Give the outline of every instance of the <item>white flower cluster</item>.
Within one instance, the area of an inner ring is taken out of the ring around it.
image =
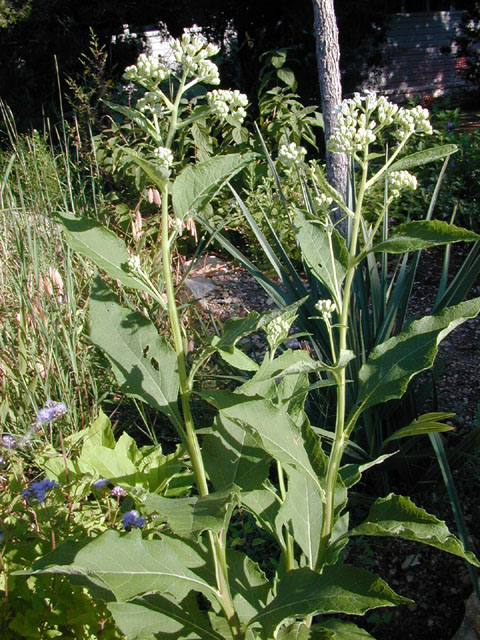
[[[163,147],[157,147],[153,152],[157,158],[159,162],[158,163],[161,168],[169,169],[173,163],[173,155],[170,149]]]
[[[196,76],[201,80],[209,84],[215,85],[220,83],[218,67],[212,61],[207,59],[217,54],[219,50],[218,46],[211,43],[207,43],[205,39],[198,35],[192,35],[188,33],[183,33],[182,38],[174,41],[171,46],[176,60],[190,76]]]
[[[278,343],[282,338],[287,336],[290,328],[291,323],[287,320],[281,317],[277,317],[269,323],[266,327],[266,332],[269,339],[274,343]]]
[[[433,132],[429,119],[429,111],[419,106],[412,108],[403,108],[390,102],[383,96],[377,97],[375,93],[370,92],[363,96],[356,93],[353,98],[344,100],[340,106],[336,126],[330,139],[328,145],[330,151],[345,153],[353,156],[367,145],[376,141],[378,132],[389,125],[395,127],[394,134],[401,139],[414,133],[429,134]]]
[[[332,300],[328,299],[320,300],[315,304],[315,307],[322,316],[323,320],[326,322],[330,320],[333,314],[336,310],[336,305]]]
[[[316,205],[319,209],[324,211],[329,209],[331,205],[333,202],[333,198],[330,197],[323,193],[321,193],[313,198]]]
[[[378,125],[374,120],[370,120],[367,113],[360,113],[357,107],[358,99],[353,100],[347,100],[342,103],[336,126],[332,135],[329,140],[328,147],[330,151],[342,152],[353,156],[357,151],[361,151],[366,145],[375,142],[376,138],[375,129]]]
[[[140,256],[134,255],[129,258],[127,265],[128,263],[128,269],[133,273],[138,274],[142,272]]]
[[[411,109],[399,109],[396,119],[399,125],[399,131],[400,137],[412,133],[423,133],[429,135],[433,134],[433,130],[429,120],[429,111],[419,105]]]
[[[415,190],[417,187],[417,178],[413,175],[407,171],[404,170],[400,171],[394,171],[389,174],[388,178],[390,195],[394,197],[399,197],[401,189],[406,189]]]
[[[288,145],[282,145],[279,151],[278,157],[282,164],[283,164],[287,167],[291,167],[295,165],[299,166],[303,163],[306,153],[306,149],[300,146],[298,146],[293,142]]]
[[[222,121],[226,121],[230,120],[230,124],[242,124],[246,116],[246,112],[245,108],[248,104],[248,99],[246,95],[237,90],[233,91],[227,90],[215,90],[207,93],[208,103],[214,114]]]
[[[152,84],[157,85],[167,78],[169,72],[166,66],[162,63],[160,61],[158,56],[149,56],[145,54],[140,54],[136,64],[125,68],[124,77],[127,81],[135,82],[141,85],[147,84],[149,86]]]

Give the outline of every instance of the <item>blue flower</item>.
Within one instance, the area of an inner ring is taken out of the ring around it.
[[[3,435],[0,444],[3,448],[11,450],[11,449],[15,448],[16,442],[14,437],[10,435],[6,434],[8,435]]]
[[[132,527],[139,528],[143,527],[146,521],[145,517],[139,515],[139,512],[136,510],[130,510],[123,515],[122,519],[122,523],[125,529],[130,530]]]
[[[50,491],[54,488],[58,488],[60,486],[54,481],[47,478],[42,480],[34,482],[30,487],[22,492],[22,496],[27,502],[34,498],[40,503],[44,502],[46,497],[46,493]]]
[[[37,423],[48,422],[53,421],[53,420],[66,414],[67,410],[66,406],[63,402],[47,401],[42,409],[40,409],[37,415],[36,421]]]
[[[109,481],[108,479],[102,478],[95,481],[94,481],[92,485],[95,490],[100,491]]]

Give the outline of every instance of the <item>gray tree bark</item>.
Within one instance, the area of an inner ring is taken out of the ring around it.
[[[336,111],[342,100],[342,92],[339,62],[340,58],[340,52],[336,19],[333,0],[312,0],[314,13],[314,31],[316,42],[316,50],[317,64],[326,142],[335,126],[337,118]],[[347,185],[347,158],[345,154],[334,153],[327,151],[326,162],[327,179],[342,195],[345,200]]]

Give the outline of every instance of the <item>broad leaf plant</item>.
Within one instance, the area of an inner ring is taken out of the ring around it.
[[[205,348],[193,359],[187,355],[188,327],[181,324],[171,260],[177,238],[188,218],[195,217],[226,183],[249,163],[265,161],[254,154],[217,155],[195,164],[174,157],[174,142],[197,118],[184,108],[192,86],[218,83],[218,72],[211,58],[218,50],[197,36],[184,35],[173,47],[178,65],[172,70],[148,57],[127,71],[127,78],[148,90],[137,114],[130,112],[158,145],[154,162],[131,150],[130,154],[147,175],[161,212],[161,277],[150,274],[139,256],[131,255],[121,239],[95,221],[65,211],[58,215],[70,245],[97,264],[102,273],[126,287],[148,295],[168,320],[169,332],[161,336],[147,315],[123,306],[103,275],[97,277],[91,295],[91,339],[106,353],[121,388],[166,415],[176,430],[194,479],[189,495],[168,494],[131,473],[117,479],[149,526],[122,534],[112,529],[98,536],[64,543],[35,563],[29,573],[65,574],[106,602],[119,628],[129,640],[153,638],[259,640],[372,638],[370,634],[335,614],[362,614],[373,608],[409,603],[374,573],[346,564],[342,551],[354,536],[392,536],[421,542],[479,564],[442,522],[415,505],[409,498],[391,494],[376,500],[365,520],[352,528],[349,523],[348,492],[371,464],[381,464],[387,455],[366,464],[345,463],[344,455],[366,409],[402,396],[411,378],[433,364],[440,341],[457,326],[480,313],[479,297],[412,321],[402,332],[377,344],[363,362],[349,346],[353,283],[357,270],[364,268],[366,258],[461,241],[479,240],[475,233],[441,222],[425,221],[402,224],[387,235],[380,232],[388,203],[403,190],[415,187],[416,179],[407,169],[456,150],[450,147],[424,152],[422,159],[405,157],[406,145],[411,136],[432,134],[427,111],[419,107],[402,109],[373,93],[344,101],[330,144],[332,151],[347,153],[360,171],[352,207],[317,173],[307,212],[297,212],[293,224],[302,256],[327,295],[315,304],[314,316],[329,337],[329,357],[319,357],[311,350],[286,348],[285,341],[304,300],[277,311],[227,320],[220,335],[205,337]],[[243,552],[229,547],[227,535],[231,518],[240,509],[248,512],[272,540],[280,559],[275,574],[267,577],[257,562]],[[244,381],[234,388],[198,392],[195,380],[200,369],[214,354],[238,370]],[[329,432],[312,424],[304,407],[311,389],[335,388],[336,416]],[[204,107],[234,127],[244,115],[245,98],[236,92],[207,92]],[[240,349],[241,339],[258,330],[265,331],[268,348],[261,363]],[[385,205],[364,219],[364,201],[368,190],[380,183],[385,185]],[[191,404],[195,394],[216,409],[212,424],[197,424]],[[358,389],[353,403],[347,402],[348,364],[357,359]],[[333,226],[330,214],[333,205],[349,220],[350,232],[347,240]],[[419,433],[449,428],[435,416],[416,425]],[[293,169],[304,157],[292,144],[280,152]],[[391,151],[383,164],[377,164],[388,140]]]

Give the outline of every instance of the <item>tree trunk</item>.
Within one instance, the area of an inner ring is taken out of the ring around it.
[[[339,65],[340,53],[336,20],[333,0],[312,0],[314,12],[314,32],[316,40],[316,51],[322,110],[323,116],[326,142],[328,140],[337,120],[336,111],[342,100],[341,78]],[[331,185],[340,192],[345,200],[347,185],[347,158],[345,154],[326,152],[326,162],[327,178]]]

